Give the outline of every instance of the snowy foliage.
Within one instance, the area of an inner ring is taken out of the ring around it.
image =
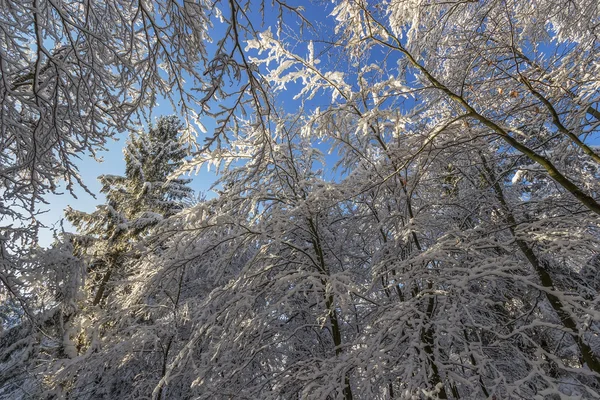
[[[149,230],[165,218],[174,215],[183,209],[186,201],[191,200],[192,190],[187,186],[189,179],[169,179],[170,175],[182,165],[186,152],[179,138],[182,126],[176,117],[160,117],[155,127],[151,126],[148,132],[142,132],[131,135],[124,149],[126,165],[125,176],[103,175],[99,177],[102,187],[101,192],[106,195],[106,204],[97,207],[95,212],[87,213],[74,210],[70,208],[66,210],[66,218],[78,229],[79,234],[70,238],[76,245],[77,254],[87,259],[91,269],[100,282],[94,300],[95,305],[101,301],[111,276],[123,269],[123,264],[139,252],[138,248]]]
[[[1,384],[0,398],[307,399],[600,399],[600,248],[599,157],[595,146],[599,124],[600,8],[594,0],[484,1],[385,1],[341,0],[303,8],[277,1],[284,22],[258,33],[259,15],[249,2],[216,3],[213,12],[226,23],[226,36],[205,73],[211,82],[203,87],[204,100],[232,92],[216,115],[218,125],[188,163],[169,163],[183,158],[178,142],[163,132],[179,126],[175,120],[163,120],[148,132],[131,138],[125,150],[126,175],[101,177],[108,202],[92,214],[67,212],[80,232],[71,238],[77,255],[84,256],[85,268],[72,255],[59,264],[52,255],[29,258],[5,251],[23,272],[4,285],[30,287],[2,302],[1,315],[18,315],[20,299],[32,315],[46,315],[48,340],[26,319],[0,335],[1,365],[14,372]],[[185,183],[167,177],[206,166],[218,168],[217,196],[186,208],[179,203],[188,193]],[[301,106],[297,113],[284,113],[279,105],[294,100]],[[185,55],[166,45],[165,54]],[[299,17],[305,30],[294,29]],[[227,75],[235,78],[227,92]]]

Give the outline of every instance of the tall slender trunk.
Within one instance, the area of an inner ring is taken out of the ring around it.
[[[111,276],[112,275],[113,265],[109,265],[107,271],[105,271],[104,275],[101,281],[93,301],[93,305],[95,306],[99,304],[102,300],[104,296],[105,291]]]
[[[429,382],[432,387],[439,387],[438,396],[439,399],[447,399],[447,393],[438,368],[434,351],[435,347],[434,339],[435,337],[435,330],[431,324],[431,320],[434,312],[436,299],[434,295],[430,295],[427,305],[425,327],[422,329],[420,337],[424,346],[423,348],[426,354],[428,364],[431,371]],[[407,199],[407,210],[411,221],[414,217],[411,203],[408,192],[405,185],[403,183],[402,187]],[[422,251],[422,247],[414,229],[411,234],[416,247],[419,251]],[[433,289],[433,284],[430,280],[427,285],[429,290]],[[418,293],[418,288],[415,288],[413,295],[416,296]]]
[[[342,336],[339,322],[337,312],[335,308],[335,300],[333,294],[327,295],[325,292],[325,302],[328,312],[332,338],[334,344],[336,356],[340,356],[343,352],[342,347]],[[317,229],[313,221],[309,217],[308,221],[312,236],[313,234],[312,242],[313,248],[317,256],[320,271],[323,277],[321,281],[325,289],[327,282],[325,276],[329,276],[330,272],[325,261],[325,257],[323,249]],[[350,380],[347,370],[344,375],[344,386],[342,391],[344,400],[352,400],[353,396],[351,388]]]
[[[434,336],[435,332],[433,326],[429,325],[422,328],[421,335],[421,340],[424,345],[424,349],[431,372],[430,383],[433,387],[439,387],[438,396],[439,399],[446,399],[448,398],[445,386],[442,381],[436,362],[434,348],[435,350]],[[426,315],[427,319],[425,323],[429,324],[435,307],[435,296],[430,296],[427,303]],[[432,282],[428,282],[428,289],[432,290],[433,286]]]
[[[480,373],[478,377],[480,387],[486,398],[489,397],[489,392],[485,384],[481,375]],[[477,366],[478,364],[472,352],[470,352],[469,356],[471,363],[473,366]],[[463,334],[466,343],[470,343],[469,342],[468,336],[466,330],[463,329]]]
[[[555,287],[551,276],[546,269],[544,264],[537,256],[529,245],[516,234],[515,229],[517,222],[509,208],[505,199],[502,187],[496,178],[494,171],[488,165],[484,156],[480,154],[484,168],[489,176],[497,199],[502,207],[505,219],[511,233],[518,247],[535,271],[543,287],[549,289],[543,292],[551,306],[558,316],[562,324],[570,334],[574,340],[581,354],[583,360],[590,370],[597,374],[600,381],[600,361],[594,353],[589,345],[585,343],[574,319],[559,297],[553,294]]]

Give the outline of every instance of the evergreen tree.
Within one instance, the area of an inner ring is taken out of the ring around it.
[[[182,125],[176,116],[160,117],[155,127],[151,126],[148,132],[142,132],[130,135],[124,150],[126,168],[124,176],[102,175],[98,178],[102,184],[101,192],[106,195],[106,203],[97,207],[91,214],[67,208],[66,217],[77,229],[79,233],[74,238],[77,254],[90,256],[90,268],[97,285],[93,305],[99,304],[105,294],[107,284],[117,269],[123,266],[126,258],[132,256],[141,239],[161,220],[183,210],[186,200],[191,199],[192,189],[187,186],[189,179],[170,179],[171,175],[181,166],[186,153],[178,138]]]

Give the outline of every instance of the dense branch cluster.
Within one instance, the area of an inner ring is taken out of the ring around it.
[[[496,1],[346,0],[298,6],[292,2],[264,2],[144,1],[35,1],[31,4],[8,1],[0,13],[1,34],[15,37],[0,45],[1,82],[3,207],[17,201],[30,211],[59,178],[77,177],[72,156],[96,149],[113,129],[133,129],[131,114],[153,104],[155,95],[173,90],[184,114],[182,126],[175,117],[163,118],[146,132],[132,133],[125,149],[126,175],[100,177],[108,202],[90,214],[67,210],[67,217],[78,229],[46,251],[17,245],[14,238],[34,227],[3,228],[0,304],[0,398],[307,399],[600,399],[600,155],[596,146],[600,121],[600,7],[595,0]],[[181,172],[217,167],[216,196],[195,201]],[[215,118],[215,128],[187,159],[184,145],[198,115]],[[212,34],[219,38],[214,46],[204,44]],[[37,31],[55,34],[34,41]],[[27,223],[29,219],[4,212],[9,217]],[[196,91],[183,82],[191,77]]]

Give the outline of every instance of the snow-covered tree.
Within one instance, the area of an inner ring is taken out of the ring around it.
[[[142,255],[142,242],[159,222],[180,212],[185,208],[192,194],[188,179],[174,179],[170,176],[180,167],[187,152],[180,139],[182,125],[176,117],[162,117],[147,131],[130,135],[125,148],[126,172],[124,176],[100,176],[107,202],[91,214],[68,209],[66,216],[79,230],[79,234],[68,234],[50,250],[38,251],[22,261],[19,278],[21,287],[27,287],[28,291],[21,294],[22,304],[27,315],[7,330],[2,339],[2,369],[5,373],[0,398],[31,396],[61,396],[70,391],[71,380],[63,377],[48,381],[62,372],[72,372],[86,356],[98,350],[111,312],[119,311],[114,307],[103,307],[104,296],[108,293],[115,296],[127,289],[123,282],[131,273],[131,262]],[[108,390],[114,395],[119,396],[118,392]],[[122,280],[117,285],[113,282],[118,279]]]
[[[90,216],[70,212],[89,234],[75,243],[93,259],[86,291],[88,302],[71,318],[65,348],[76,342],[77,356],[49,359],[44,375],[46,393],[82,398],[447,399],[600,398],[599,227],[599,157],[593,144],[600,127],[597,30],[600,10],[594,0],[542,0],[534,2],[466,1],[385,1],[341,0],[308,5],[306,12],[290,3],[275,2],[304,24],[299,30],[283,11],[280,24],[259,34],[256,30],[265,11],[263,2],[214,3],[228,28],[203,79],[201,106],[209,99],[224,98],[215,129],[183,169],[218,168],[217,196],[176,213],[154,210],[164,192],[154,193],[153,172],[140,167],[142,150],[128,150],[127,179],[104,177],[108,204]],[[231,98],[221,89],[228,75],[234,78]],[[300,111],[290,116],[279,111],[280,99],[288,110],[297,103]],[[180,54],[165,41],[164,54]],[[132,193],[148,193],[148,205]],[[157,23],[180,23],[162,16]],[[165,30],[153,36],[158,44]]]
[[[129,138],[124,149],[126,168],[124,176],[102,175],[98,178],[102,184],[101,192],[106,195],[106,204],[100,206],[92,213],[81,212],[68,208],[65,213],[67,220],[77,228],[78,233],[70,239],[76,243],[77,254],[88,258],[92,279],[98,282],[95,290],[94,305],[99,304],[103,297],[113,274],[122,275],[125,260],[131,256],[150,229],[163,219],[173,215],[182,210],[191,197],[192,190],[188,185],[189,179],[174,178],[170,177],[183,163],[187,152],[180,139],[182,125],[176,116],[158,118],[156,126],[151,126],[147,132],[133,133]]]
[[[62,363],[77,356],[77,336],[81,329],[78,317],[85,294],[82,290],[86,274],[83,262],[73,255],[73,245],[68,242],[56,242],[50,249],[36,249],[20,260],[20,273],[15,284],[28,289],[21,293],[14,293],[10,298],[20,302],[13,309],[13,315],[17,314],[16,318],[6,318],[6,314],[2,315],[5,328],[0,334],[0,399],[24,398],[36,398],[44,394],[52,397],[52,391],[48,391],[44,379],[53,372],[62,368]],[[12,306],[10,302],[2,299],[3,311]]]
[[[260,85],[257,74],[243,52],[243,39],[252,36],[255,28],[247,17],[252,2],[225,1],[209,2],[203,0],[183,1],[146,0],[134,2],[115,0],[7,0],[0,3],[0,234],[3,268],[0,272],[1,296],[11,296],[15,302],[23,288],[15,286],[15,276],[19,274],[20,261],[37,242],[37,234],[40,224],[35,215],[44,210],[47,194],[59,192],[62,182],[71,193],[76,185],[87,188],[79,175],[76,160],[86,155],[94,157],[110,137],[119,132],[136,130],[160,97],[167,98],[185,121],[185,139],[192,144],[195,130],[204,131],[198,115],[209,114],[220,118],[220,128],[213,139],[234,122],[234,113],[238,111],[267,110],[266,89]],[[279,9],[294,12],[294,8],[281,3]],[[224,26],[223,30],[211,29],[215,24]]]

